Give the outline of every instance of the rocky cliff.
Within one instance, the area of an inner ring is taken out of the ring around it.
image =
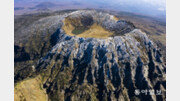
[[[83,10],[65,14],[56,17],[59,22],[56,29],[57,30],[53,37],[56,39],[52,48],[47,54],[46,56],[39,59],[33,70],[34,75],[40,75],[42,78],[42,83],[43,87],[48,95],[49,100],[56,101],[90,101],[158,101],[165,101],[166,95],[166,66],[163,60],[161,51],[153,41],[149,39],[147,35],[139,29],[138,29],[130,22],[122,20],[118,20],[112,15],[100,12]],[[155,94],[152,94],[153,90]],[[95,36],[100,35],[97,37]]]

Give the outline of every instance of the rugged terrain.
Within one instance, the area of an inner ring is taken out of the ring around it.
[[[144,32],[131,22],[114,16],[104,12],[91,10],[80,10],[76,11],[57,12],[50,16],[44,14],[48,17],[33,17],[37,20],[26,26],[15,29],[15,55],[15,100],[32,100],[40,101],[38,100],[65,101],[78,101],[76,100],[84,101],[88,100],[93,101],[165,101],[166,97],[166,66],[164,50]],[[161,94],[150,94],[149,90],[161,91]],[[140,94],[134,93],[138,90],[141,90]],[[31,86],[31,82],[37,87]],[[39,95],[40,99],[36,96]],[[145,92],[147,89],[147,95]],[[32,95],[29,97],[26,95]]]

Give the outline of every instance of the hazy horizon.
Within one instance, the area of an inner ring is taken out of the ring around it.
[[[23,5],[23,3],[33,3],[37,4],[43,2],[49,2],[62,4],[60,3],[66,3],[66,6],[76,5],[77,8],[77,6],[84,8],[85,8],[87,6],[87,8],[93,8],[108,9],[118,11],[123,11],[136,13],[146,15],[152,16],[164,19],[166,18],[166,1],[164,0],[125,0],[127,1],[121,0],[100,0],[102,1],[94,0],[90,0],[92,1],[86,0],[27,0],[15,0],[15,7],[19,7],[16,5],[19,4],[19,3]],[[82,7],[84,5],[85,7]],[[72,6],[71,8],[73,8]]]

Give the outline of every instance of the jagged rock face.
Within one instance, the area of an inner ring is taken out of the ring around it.
[[[124,33],[120,35],[104,39],[98,38],[86,38],[74,36],[70,36],[60,27],[58,32],[59,32],[56,36],[58,40],[55,45],[49,53],[44,57],[40,59],[36,68],[36,73],[41,74],[44,79],[43,85],[46,90],[49,97],[52,101],[60,100],[64,100],[68,101],[70,100],[75,101],[79,100],[84,101],[88,100],[97,101],[138,101],[164,101],[166,96],[165,97],[166,85],[166,67],[162,59],[162,55],[156,44],[151,41],[146,34],[139,29],[134,29],[134,27],[128,28],[130,25],[123,21],[116,22],[106,19],[106,21],[102,22],[102,26],[105,25],[106,29],[117,31],[124,23],[129,31],[124,31]],[[149,90],[160,90],[162,91],[161,95],[153,95],[142,93],[138,95],[134,92],[137,90],[142,90],[140,91]],[[80,11],[75,13],[75,15],[81,14],[86,11]],[[111,22],[113,27],[107,27]],[[68,14],[64,16],[64,18],[70,15],[69,14]]]

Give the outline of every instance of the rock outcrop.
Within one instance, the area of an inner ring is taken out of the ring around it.
[[[64,32],[64,30],[60,28],[57,36],[59,40],[49,53],[44,57],[40,59],[36,69],[37,74],[41,73],[44,78],[44,88],[47,89],[47,93],[52,101],[59,100],[70,100],[75,101],[79,100],[83,101],[88,100],[107,101],[105,100],[112,101],[163,101],[165,100],[166,78],[166,67],[162,59],[162,55],[156,44],[151,41],[146,34],[139,29],[132,29],[132,31],[129,27],[127,32],[120,35],[117,34],[116,36],[103,39],[99,38],[86,38],[74,36],[70,36]],[[114,28],[118,30],[120,26],[119,23],[123,24],[125,21],[118,21],[117,24],[111,24],[116,27],[110,27],[106,28],[114,31]],[[84,11],[80,11],[78,14],[86,13]],[[105,23],[106,27],[111,25]],[[153,89],[156,94],[152,94]],[[141,91],[138,94],[137,91]],[[158,96],[158,92],[161,92]],[[77,15],[77,12],[74,14]]]
[[[139,29],[138,29],[130,22],[122,20],[118,20],[112,15],[105,13],[88,10],[82,10],[69,13],[67,13],[53,17],[44,19],[38,22],[44,26],[45,26],[49,20],[49,19],[53,22],[58,21],[58,23],[48,23],[48,26],[56,26],[55,30],[56,32],[53,36],[52,40],[53,45],[52,49],[48,52],[46,56],[41,58],[38,62],[33,69],[33,76],[41,76],[42,80],[43,87],[48,95],[49,100],[54,101],[124,101],[165,101],[166,97],[166,65],[162,58],[162,54],[163,55],[157,46],[153,41],[149,39],[147,35]],[[95,23],[104,30],[100,32],[107,32],[107,36],[102,38],[91,36],[87,37],[88,33],[85,37],[81,37],[75,34],[70,33],[75,29],[83,26],[87,28],[80,31],[81,35],[84,31],[91,30],[92,32],[91,26]],[[67,23],[67,18],[69,26],[64,27]],[[38,24],[35,26],[39,26]]]

